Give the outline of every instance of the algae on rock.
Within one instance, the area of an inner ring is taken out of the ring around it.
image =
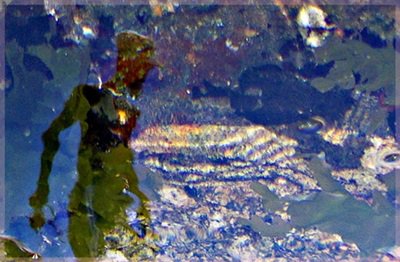
[[[363,42],[355,40],[342,41],[333,37],[323,46],[315,50],[316,62],[322,64],[332,61],[336,62],[326,77],[319,77],[312,80],[311,84],[321,92],[326,92],[337,86],[347,89],[355,87],[357,90],[369,92],[375,91],[384,88],[387,98],[384,102],[390,105],[394,105],[395,101],[395,53],[393,47],[379,48],[372,48]]]

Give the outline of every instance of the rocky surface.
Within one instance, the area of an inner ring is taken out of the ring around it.
[[[261,126],[233,126],[211,125],[196,126],[184,125],[172,125],[170,126],[160,126],[147,129],[136,138],[131,141],[130,147],[139,154],[139,159],[152,170],[162,172],[165,179],[171,182],[186,185],[196,185],[201,184],[206,185],[222,184],[230,181],[267,180],[267,186],[280,197],[297,198],[304,198],[320,189],[305,161],[295,156],[296,141],[285,136],[277,134],[271,130]]]

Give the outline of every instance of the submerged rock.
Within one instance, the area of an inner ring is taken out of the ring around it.
[[[201,92],[193,92],[198,96],[230,96],[231,108],[235,109],[237,114],[244,117],[256,124],[269,125],[275,125],[286,124],[308,119],[314,116],[322,116],[327,122],[332,122],[343,117],[346,111],[350,108],[353,103],[350,90],[341,90],[336,88],[324,93],[318,91],[306,82],[297,78],[292,74],[286,72],[276,65],[270,64],[260,66],[252,67],[243,71],[239,79],[239,86],[238,90],[226,90],[213,86],[209,83],[206,83],[206,89]]]
[[[361,164],[361,167],[357,169],[339,169],[332,171],[332,176],[343,184],[344,188],[357,199],[365,201],[369,204],[373,204],[373,192],[376,191],[386,195],[388,189],[386,184],[382,182],[379,176],[386,175],[395,170],[396,169],[400,169],[400,162],[398,157],[400,153],[399,145],[395,141],[394,137],[388,137],[384,138],[377,136],[372,136],[367,138],[373,145],[364,150],[364,153],[360,160]]]
[[[41,256],[38,253],[32,250],[28,247],[15,238],[11,236],[0,234],[0,259],[3,261],[8,260],[7,257],[10,257],[8,256],[23,258],[37,259]]]
[[[214,185],[234,181],[264,180],[268,188],[280,197],[287,197],[293,199],[304,199],[320,189],[304,159],[295,156],[297,142],[289,137],[279,134],[262,126],[233,126],[211,125],[171,125],[167,126],[156,126],[146,129],[135,139],[130,142],[130,147],[139,154],[138,160],[154,171],[162,173],[164,178],[173,184],[188,185]]]
[[[261,196],[251,189],[252,182],[245,181],[240,183],[228,183],[205,187],[198,187],[202,198],[194,200],[177,185],[165,185],[159,190],[160,200],[151,202],[154,233],[161,235],[157,243],[162,251],[157,255],[157,259],[163,259],[204,261],[220,259],[222,261],[229,261],[233,260],[244,261],[252,260],[259,261],[263,259],[282,257],[289,259],[302,259],[307,261],[316,258],[325,260],[358,258],[360,252],[356,244],[344,241],[339,235],[329,233],[314,229],[291,229],[286,223],[278,222],[279,212],[275,212],[272,225],[258,218],[268,213],[269,206],[263,206]],[[286,231],[278,236],[261,232],[263,226]],[[250,225],[244,221],[248,220],[260,220]]]

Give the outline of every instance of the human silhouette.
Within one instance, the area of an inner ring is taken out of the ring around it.
[[[38,229],[44,225],[45,221],[42,209],[47,202],[49,191],[48,179],[51,173],[53,160],[59,148],[60,144],[58,137],[59,133],[79,121],[81,130],[81,139],[78,154],[78,161],[77,165],[78,179],[70,195],[68,210],[69,218],[68,238],[73,251],[76,257],[94,257],[101,256],[104,252],[105,241],[104,237],[107,232],[117,225],[123,226],[134,230],[127,220],[126,209],[133,205],[138,206],[137,211],[141,232],[134,231],[139,238],[144,236],[150,220],[149,214],[146,208],[147,197],[139,190],[137,177],[132,167],[133,153],[127,146],[129,138],[140,112],[131,104],[131,99],[137,97],[150,70],[156,66],[153,57],[155,49],[152,40],[132,32],[122,32],[117,37],[117,45],[118,53],[116,71],[115,75],[107,82],[99,86],[79,85],[73,91],[60,114],[43,134],[44,149],[41,158],[40,175],[36,191],[30,198],[30,204],[33,209],[33,214],[30,221],[33,228]]]

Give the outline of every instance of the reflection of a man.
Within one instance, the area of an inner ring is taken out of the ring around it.
[[[31,227],[40,228],[45,223],[42,208],[47,202],[49,191],[48,178],[51,172],[53,159],[60,145],[58,138],[60,132],[79,121],[81,129],[81,140],[79,151],[77,168],[79,177],[70,195],[69,210],[70,217],[69,224],[69,240],[74,254],[78,257],[91,257],[101,255],[104,251],[104,233],[110,230],[117,225],[129,226],[125,212],[130,205],[134,204],[139,206],[137,212],[142,219],[139,228],[145,229],[149,222],[149,215],[145,205],[147,200],[146,196],[139,190],[137,177],[132,168],[133,153],[127,148],[127,143],[140,112],[129,103],[129,97],[137,97],[148,72],[156,65],[152,60],[154,53],[153,43],[145,37],[129,32],[125,32],[118,35],[117,40],[118,54],[117,71],[113,78],[99,87],[95,86],[79,85],[73,91],[62,112],[52,123],[48,130],[43,134],[44,148],[41,158],[41,169],[37,189],[30,199],[30,204],[35,211],[31,219]],[[136,229],[138,236],[146,233]],[[134,200],[131,193],[139,197]],[[141,203],[133,203],[139,199]]]

